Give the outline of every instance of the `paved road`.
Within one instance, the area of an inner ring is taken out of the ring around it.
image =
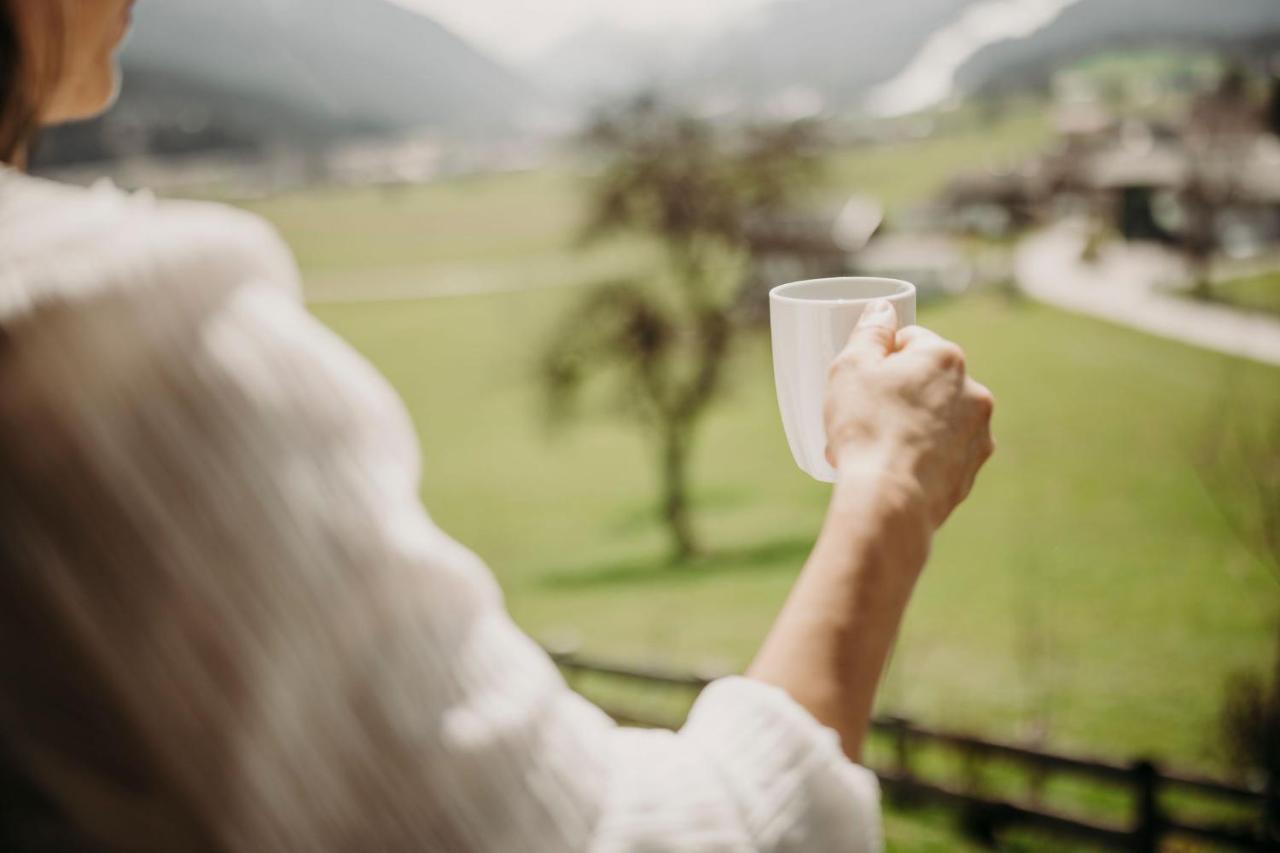
[[[1207,349],[1280,366],[1280,320],[1212,304],[1205,304],[1163,291],[1166,287],[1187,282],[1186,268],[1174,254],[1154,246],[1115,243],[1107,245],[1093,264],[1083,262],[1080,255],[1087,239],[1083,224],[1068,222],[1053,226],[1027,238],[1015,254],[1015,275],[1021,289],[1034,298],[1063,309],[1095,317]]]

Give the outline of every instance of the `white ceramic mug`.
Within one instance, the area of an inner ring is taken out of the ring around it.
[[[916,288],[908,282],[884,278],[846,277],[799,281],[775,287],[770,292],[770,316],[776,389],[786,437],[797,465],[816,480],[835,483],[836,471],[825,461],[826,439],[824,420],[824,402],[829,366],[843,349],[865,308],[878,299],[887,299],[895,308],[900,328],[915,324]]]

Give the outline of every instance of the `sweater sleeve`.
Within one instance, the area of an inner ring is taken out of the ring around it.
[[[54,668],[32,667],[13,651],[23,622],[0,618],[0,676],[19,685],[0,706],[4,739],[89,835],[124,849],[548,851],[871,851],[881,847],[875,777],[843,758],[834,735],[777,689],[737,677],[712,684],[679,733],[622,729],[567,688],[550,659],[512,623],[487,567],[434,525],[419,501],[417,441],[403,406],[373,369],[278,288],[246,284],[177,310],[104,297],[91,309],[60,309],[12,333],[0,405],[1,521],[7,534],[0,561],[20,568],[4,579],[3,609],[36,604]],[[87,729],[111,746],[82,749]],[[64,720],[48,708],[78,707]]]

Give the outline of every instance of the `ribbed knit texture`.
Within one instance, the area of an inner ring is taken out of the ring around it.
[[[742,678],[712,684],[681,733],[623,730],[567,688],[550,660],[511,623],[491,574],[476,556],[438,530],[420,504],[418,444],[404,407],[377,372],[302,309],[293,260],[270,228],[245,214],[214,206],[60,187],[3,170],[0,183],[0,737],[89,839],[126,850],[330,851],[870,851],[881,846],[875,777],[843,759],[835,737],[780,691]]]

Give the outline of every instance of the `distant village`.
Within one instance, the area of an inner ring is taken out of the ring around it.
[[[1054,110],[1055,146],[1009,171],[977,173],[959,177],[942,199],[956,228],[1001,236],[1071,213],[1086,214],[1111,226],[1125,240],[1150,240],[1205,251],[1217,248],[1235,257],[1255,253],[1280,242],[1280,79],[1263,95],[1240,69],[1228,69],[1216,88],[1193,97],[1184,116],[1161,121],[1115,115],[1094,101],[1059,103]]]
[[[1189,98],[1177,116],[1143,117],[1110,108],[1089,93],[1069,90],[1056,96],[1051,111],[1053,142],[1025,161],[978,169],[956,176],[942,194],[907,214],[889,218],[876,199],[855,195],[839,210],[762,224],[757,273],[762,282],[851,273],[886,275],[914,280],[926,293],[958,293],[978,281],[1000,280],[1012,274],[1009,248],[1020,235],[1069,218],[1088,225],[1087,254],[1109,239],[1154,244],[1183,259],[1190,277],[1208,278],[1216,265],[1280,270],[1280,77],[1265,78],[1231,66],[1213,85]]]

